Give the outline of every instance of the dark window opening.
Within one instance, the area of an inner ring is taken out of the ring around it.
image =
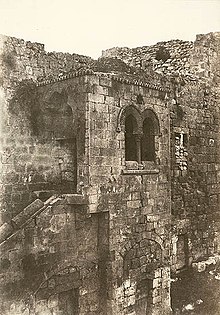
[[[137,283],[136,294],[135,310],[137,315],[148,314],[152,313],[150,312],[152,304],[152,294],[153,284],[153,280],[149,279],[143,279]]]
[[[167,50],[163,47],[161,47],[157,50],[155,58],[159,61],[160,60],[162,60],[164,62],[170,58],[170,54],[168,50]]]
[[[183,146],[185,147],[187,144],[188,143],[188,139],[187,134],[183,134]]]
[[[155,159],[155,142],[154,129],[153,120],[152,122],[151,118],[147,118],[144,120],[143,127],[143,133],[141,145],[141,160],[144,161],[154,161]]]
[[[144,97],[140,94],[138,95],[137,96],[137,104],[143,104],[144,103],[143,98]]]
[[[135,118],[132,116],[134,115],[130,115],[126,117],[125,122],[125,160],[128,161],[137,161],[137,146],[135,134],[134,133],[136,123],[137,125]]]
[[[58,303],[59,311],[62,313],[60,314],[71,315],[78,315],[79,313],[79,289],[77,288],[67,291],[66,291],[59,293],[59,305]]]

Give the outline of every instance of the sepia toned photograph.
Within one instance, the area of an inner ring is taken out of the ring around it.
[[[15,0],[0,0],[0,315],[220,315],[220,0]]]

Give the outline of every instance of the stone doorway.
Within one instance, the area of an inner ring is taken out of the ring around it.
[[[136,315],[147,315],[151,314],[152,306],[152,295],[153,281],[150,279],[141,279],[137,284],[136,292],[136,296],[135,307]]]
[[[59,293],[58,298],[58,302],[59,314],[62,315],[78,315],[79,313],[79,292],[78,287],[77,289],[73,289]]]

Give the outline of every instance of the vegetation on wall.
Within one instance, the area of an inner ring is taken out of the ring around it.
[[[170,58],[170,54],[169,51],[162,47],[161,47],[157,50],[156,55],[156,57],[154,57],[158,60],[161,60],[165,62],[167,60]]]
[[[11,99],[10,99],[8,108],[11,114],[17,115],[21,114],[22,115],[29,121],[33,134],[38,134],[38,119],[40,111],[39,106],[38,100],[39,98],[37,87],[35,83],[31,80],[22,80],[17,86]]]
[[[7,69],[12,70],[14,69],[16,65],[16,61],[15,56],[16,53],[13,51],[7,52],[9,51],[4,51],[1,55],[1,59],[3,66],[5,66]]]

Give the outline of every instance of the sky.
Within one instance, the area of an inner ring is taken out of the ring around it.
[[[101,54],[102,50],[113,47],[135,47],[154,44],[160,41],[175,39],[190,40],[194,41],[197,34],[203,34],[215,31],[220,31],[220,0],[0,0],[0,33],[28,40],[45,44],[46,51],[58,51],[76,53],[98,58]]]

